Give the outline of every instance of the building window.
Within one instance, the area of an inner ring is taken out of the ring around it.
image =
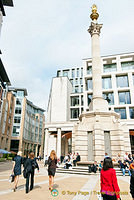
[[[73,87],[73,79],[70,79],[70,80],[72,84]]]
[[[75,79],[75,85],[78,85],[78,79]]]
[[[84,104],[83,94],[81,97],[81,106],[85,105]]]
[[[102,85],[103,89],[108,89],[112,88],[111,79],[111,77],[107,77],[109,78],[102,78]]]
[[[81,68],[81,77],[83,77],[83,68]]]
[[[19,140],[11,140],[10,151],[13,151],[18,152],[19,146]]]
[[[72,78],[76,77],[75,76],[75,69],[72,69]]]
[[[119,92],[119,104],[131,104],[130,93],[131,92],[126,91],[128,92]]]
[[[134,119],[134,106],[133,108],[129,108],[129,112],[131,120],[132,119]]]
[[[77,68],[77,77],[79,77],[79,68]]]
[[[93,88],[92,79],[87,79],[86,84],[86,89],[88,90],[92,90]]]
[[[75,96],[71,97],[71,106],[79,106],[79,96],[77,96],[73,97]]]
[[[13,126],[13,131],[12,136],[18,136],[20,131],[20,126]]]
[[[63,71],[63,76],[66,77],[68,77],[68,71],[66,70]]]
[[[134,61],[131,61],[127,62],[121,62],[121,66],[123,71],[125,70],[129,70],[134,69]]]
[[[24,97],[24,91],[17,91],[17,96],[22,97]]]
[[[114,105],[114,96],[113,92],[109,92],[111,93],[103,93],[103,98],[108,101],[109,106],[110,105]]]
[[[87,74],[92,74],[92,66],[87,66]]]
[[[79,93],[79,86],[75,86],[75,93]]]
[[[128,76],[126,75],[124,76],[118,76],[116,77],[117,83],[117,87],[128,87],[129,86],[128,81]]]
[[[76,109],[71,109],[71,119],[74,119],[79,117],[79,108],[74,108]]]
[[[61,71],[58,71],[57,73],[57,77],[60,77],[61,75]]]
[[[21,105],[22,100],[21,100],[17,98],[16,100],[16,104],[19,105]]]
[[[80,82],[81,86],[83,83],[83,79],[81,77]]]
[[[14,123],[20,123],[21,119],[21,117],[19,117],[15,116],[14,119]]]
[[[87,97],[88,105],[89,105],[92,99],[92,94],[88,94]]]
[[[103,71],[106,72],[112,72],[117,71],[117,64],[115,63],[113,64],[104,64],[103,67]]]
[[[120,114],[121,118],[122,119],[126,119],[126,109],[124,108],[115,108],[114,111]]]
[[[16,107],[15,110],[15,114],[21,114],[21,108],[20,107]]]
[[[83,85],[81,85],[81,93],[83,93]]]

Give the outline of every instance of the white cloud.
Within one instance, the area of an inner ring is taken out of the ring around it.
[[[91,41],[90,36],[87,30],[90,24],[90,19],[91,7],[93,3],[97,3],[100,16],[98,21],[103,24],[102,32],[100,37],[101,43],[101,54],[104,55],[133,51],[134,42],[133,38],[134,32],[133,22],[134,16],[133,7],[134,9],[134,0],[114,0],[110,1],[106,0],[83,0],[85,1],[77,0],[34,0],[14,0],[14,8],[6,8],[6,17],[4,17],[2,31],[1,41],[2,47],[1,49],[3,53],[2,59],[10,79],[13,86],[25,87],[28,91],[28,98],[35,104],[46,109],[52,77],[56,75],[56,70],[59,68],[77,66],[77,65],[82,66],[82,58],[91,57]]]

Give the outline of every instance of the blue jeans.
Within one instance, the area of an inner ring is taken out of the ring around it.
[[[127,170],[123,168],[121,168],[123,175],[125,175],[125,172],[128,171],[129,175],[130,177],[131,175],[131,173],[129,169]]]

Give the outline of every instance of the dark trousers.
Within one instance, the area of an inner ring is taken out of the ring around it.
[[[30,192],[29,191],[29,181],[31,175],[30,189],[31,191],[33,189],[34,183],[34,170],[31,171],[33,172],[29,172],[27,173],[26,184],[26,193]]]
[[[76,167],[77,160],[73,160],[74,167],[75,165]]]
[[[103,200],[117,200],[116,196],[112,196],[104,194],[102,194]]]

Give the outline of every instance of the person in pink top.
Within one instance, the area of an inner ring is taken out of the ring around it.
[[[101,194],[103,198],[103,200],[120,200],[120,190],[118,185],[117,180],[115,169],[113,169],[113,165],[112,160],[110,157],[106,157],[104,160],[103,167],[101,171],[100,177],[101,183]]]

